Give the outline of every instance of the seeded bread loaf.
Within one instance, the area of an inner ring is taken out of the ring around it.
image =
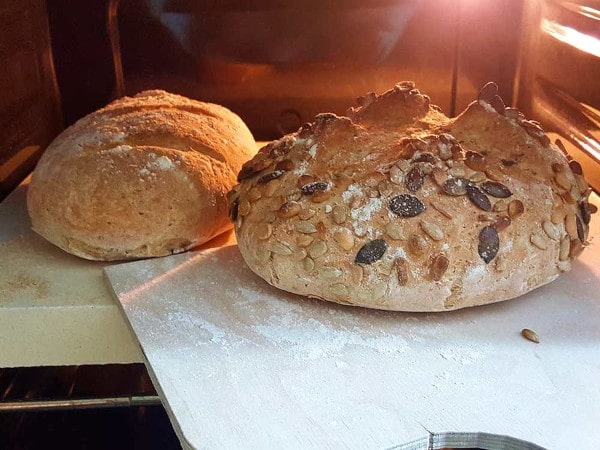
[[[28,193],[28,209],[34,230],[49,241],[72,254],[92,260],[116,260],[158,256],[180,252],[202,243],[232,227],[227,217],[227,192],[236,184],[236,177],[243,163],[256,153],[252,135],[240,118],[226,108],[155,90],[120,99],[82,119],[64,131],[47,149],[33,172]]]
[[[242,256],[250,268],[269,283],[283,290],[340,303],[380,309],[411,311],[443,311],[511,299],[555,279],[562,272],[570,270],[571,262],[585,247],[592,207],[586,202],[590,191],[582,175],[581,166],[563,154],[560,143],[552,144],[538,123],[526,120],[516,109],[506,108],[492,82],[483,88],[477,100],[455,119],[448,118],[408,81],[383,94],[360,98],[358,107],[349,109],[348,118],[323,113],[297,132],[265,146],[238,174],[239,183],[230,194],[230,212]]]

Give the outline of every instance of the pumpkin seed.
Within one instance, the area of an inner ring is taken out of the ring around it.
[[[478,94],[478,101],[482,101],[486,103],[490,103],[493,98],[498,92],[498,87],[496,83],[492,82],[487,82],[482,88]]]
[[[511,197],[512,193],[509,188],[508,188],[503,184],[499,182],[492,181],[488,181],[481,184],[481,189],[488,194],[494,197],[499,198],[506,198]]]
[[[355,264],[371,264],[381,259],[387,249],[388,245],[386,241],[382,239],[377,239],[367,243],[361,247],[357,254],[355,258]]]
[[[582,167],[580,163],[574,160],[571,160],[569,163],[569,167],[571,168],[572,172],[578,175],[583,175],[583,171]]]
[[[414,192],[418,191],[422,186],[424,182],[424,175],[420,167],[414,166],[408,173],[406,177],[406,186],[409,191]]]
[[[478,188],[472,185],[467,185],[466,189],[468,198],[474,204],[481,209],[485,211],[492,211],[492,205],[488,197]]]
[[[390,200],[389,205],[389,209],[395,214],[401,217],[414,217],[422,213],[426,210],[426,207],[421,200],[414,196],[407,194],[400,194]]]
[[[499,236],[496,230],[491,226],[486,226],[480,231],[478,241],[478,251],[479,255],[487,265],[497,255],[499,248]]]
[[[282,176],[285,172],[284,170],[275,170],[275,171],[268,173],[264,175],[257,180],[258,184],[266,184],[273,180],[274,180]]]

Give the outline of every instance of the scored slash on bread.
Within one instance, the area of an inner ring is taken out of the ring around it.
[[[34,231],[67,252],[87,259],[100,260],[121,260],[168,255],[181,252],[198,245],[231,228],[227,215],[228,208],[226,194],[236,183],[236,177],[243,163],[256,153],[255,142],[249,130],[239,117],[222,106],[201,102],[158,90],[152,90],[119,99],[81,119],[58,136],[44,153],[33,173],[28,192],[28,209]]]
[[[276,287],[295,293],[345,304],[382,309],[412,311],[443,311],[511,299],[549,282],[571,267],[571,261],[579,255],[586,244],[591,211],[596,210],[587,203],[590,190],[579,164],[569,159],[560,142],[552,144],[539,123],[527,120],[517,109],[505,107],[494,83],[485,84],[478,97],[457,118],[449,118],[410,82],[403,82],[381,95],[367,94],[343,118],[332,113],[321,114],[297,131],[263,147],[239,172],[237,186],[229,193],[230,213],[241,254],[251,270]]]

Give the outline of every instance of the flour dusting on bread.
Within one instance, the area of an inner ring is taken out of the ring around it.
[[[242,256],[252,270],[274,286],[295,293],[340,303],[381,309],[413,311],[443,311],[511,299],[550,281],[571,268],[571,263],[586,246],[591,209],[587,201],[590,191],[579,164],[569,158],[559,142],[552,144],[539,123],[528,120],[514,108],[506,108],[493,83],[486,84],[476,99],[457,118],[449,118],[410,82],[403,82],[381,95],[368,94],[344,117],[329,113],[317,115],[312,123],[262,148],[240,171],[237,186],[229,193],[230,213]]]

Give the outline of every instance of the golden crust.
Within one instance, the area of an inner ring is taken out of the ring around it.
[[[235,184],[236,175],[242,164],[255,153],[255,144],[251,134],[239,117],[223,107],[195,101],[161,91],[145,91],[131,98],[122,98],[80,120],[58,136],[45,152],[33,173],[28,194],[28,208],[34,230],[51,242],[70,253],[89,259],[112,260],[159,256],[180,252],[204,242],[228,229],[226,192]]]
[[[240,251],[250,268],[272,285],[291,292],[340,303],[382,309],[412,311],[443,311],[510,299],[551,281],[570,267],[570,262],[581,252],[587,238],[589,215],[587,206],[588,186],[580,172],[555,145],[550,143],[539,124],[528,121],[514,110],[506,111],[489,87],[456,119],[447,118],[409,81],[379,96],[371,94],[359,101],[360,107],[349,110],[347,118],[324,113],[298,131],[264,147],[239,173],[239,183],[230,194],[231,212]]]

